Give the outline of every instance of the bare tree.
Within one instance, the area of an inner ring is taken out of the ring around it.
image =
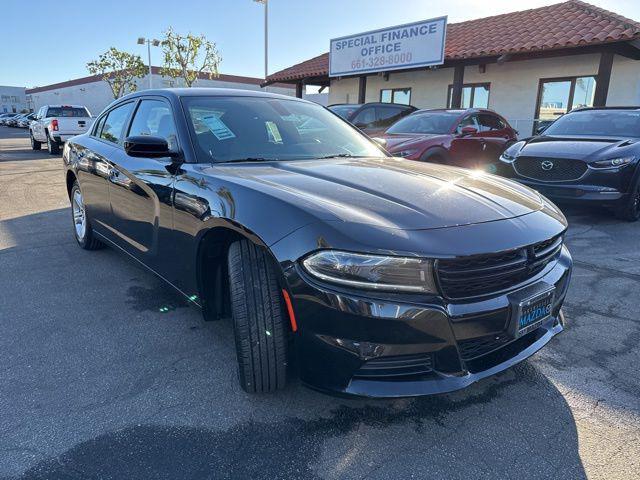
[[[210,79],[218,75],[218,67],[221,61],[221,57],[218,52],[215,43],[210,41],[203,35],[196,36],[189,33],[185,36],[174,32],[170,26],[164,34],[164,38],[161,43],[164,56],[164,63],[161,73],[174,79],[181,78],[187,87],[191,87],[201,74],[206,74]]]
[[[111,46],[111,48],[99,56],[98,59],[87,63],[87,68],[90,73],[96,75],[100,75],[105,82],[110,86],[114,99],[116,99],[126,94],[137,90],[136,79],[144,77],[147,72],[147,70],[140,56],[119,50]]]

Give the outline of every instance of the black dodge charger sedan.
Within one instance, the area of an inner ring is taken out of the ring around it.
[[[600,107],[575,110],[561,117],[548,127],[541,135],[518,142],[506,150],[501,157],[501,171],[509,177],[534,188],[550,198],[567,201],[590,202],[612,207],[623,220],[637,221],[640,217],[640,107]]]
[[[568,286],[572,262],[562,239],[568,224],[560,211],[537,192],[506,179],[463,169],[393,158],[347,122],[317,104],[284,96],[254,92],[200,88],[144,91],[118,99],[99,116],[90,131],[67,142],[63,154],[75,236],[81,248],[90,250],[106,245],[117,248],[151,270],[202,309],[206,320],[233,318],[240,384],[248,392],[265,392],[284,387],[287,376],[296,370],[306,384],[323,391],[377,397],[409,396],[452,391],[500,371],[532,355],[564,328],[561,308]]]

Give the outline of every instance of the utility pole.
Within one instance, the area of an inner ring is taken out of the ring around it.
[[[268,0],[254,0],[257,3],[264,4],[264,78],[266,82],[268,74]]]
[[[143,37],[139,37],[137,41],[138,44],[143,45],[146,43],[148,48],[148,65],[149,85],[149,89],[152,89],[152,76],[151,55],[151,51],[150,47],[152,45],[156,47],[160,45],[160,41],[156,39],[147,39]]]

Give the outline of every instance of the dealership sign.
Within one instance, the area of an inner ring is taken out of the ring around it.
[[[444,60],[444,49],[446,33],[447,16],[419,22],[382,29],[334,39],[330,43],[330,67],[329,76],[333,77],[347,75],[352,75],[411,68],[416,68],[442,64]]]

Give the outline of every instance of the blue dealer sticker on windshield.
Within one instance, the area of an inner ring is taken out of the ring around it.
[[[221,119],[216,116],[212,115],[201,118],[202,120],[211,131],[215,135],[218,140],[224,140],[229,139],[237,137]]]

